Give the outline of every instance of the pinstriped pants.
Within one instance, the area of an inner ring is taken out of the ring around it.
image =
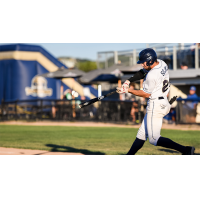
[[[169,113],[171,106],[168,101],[166,96],[164,99],[158,100],[159,99],[152,100],[148,100],[147,105],[147,111],[140,128],[139,129],[136,137],[139,139],[143,140],[147,140],[148,137],[149,139],[150,144],[157,145],[157,142],[160,136],[161,136],[160,133],[162,127],[163,117]]]

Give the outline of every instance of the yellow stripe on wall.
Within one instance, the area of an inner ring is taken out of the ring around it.
[[[0,60],[7,60],[11,59],[20,60],[30,61],[34,61],[36,60],[38,62],[46,69],[50,72],[53,72],[59,69],[59,67],[58,67],[40,52],[36,52],[18,51],[9,51],[7,52],[0,52]],[[84,96],[83,90],[83,86],[71,78],[65,78],[61,80],[63,81],[62,82],[69,87],[74,89],[76,91],[82,96]],[[91,98],[95,98],[95,97],[92,93],[90,97]]]
[[[35,52],[19,51],[12,51],[8,52],[0,52],[0,60],[5,60],[12,59],[19,60],[32,61],[36,60],[37,61],[43,66],[50,72],[53,72],[59,69],[57,66],[42,54],[39,52]]]

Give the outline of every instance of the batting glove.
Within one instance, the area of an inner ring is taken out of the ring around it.
[[[123,83],[122,87],[129,88],[130,82],[131,81],[127,80]]]
[[[117,87],[116,90],[116,92],[120,94],[127,93],[128,93],[128,87]]]

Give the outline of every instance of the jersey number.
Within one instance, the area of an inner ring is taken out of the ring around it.
[[[164,80],[163,83],[162,91],[163,93],[166,92],[169,86],[169,84],[168,80]]]

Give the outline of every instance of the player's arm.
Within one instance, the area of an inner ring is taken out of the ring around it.
[[[124,93],[130,93],[135,95],[138,96],[146,98],[149,98],[150,97],[153,90],[154,90],[155,86],[156,83],[155,78],[154,76],[149,76],[151,77],[148,76],[145,82],[143,90],[133,90],[127,87],[117,87],[117,88],[116,92],[121,94]]]
[[[133,90],[128,88],[128,93],[130,93],[134,95],[146,98],[148,98],[152,95],[148,93],[147,93],[142,90]]]
[[[133,90],[127,87],[117,87],[117,88],[116,92],[120,94],[126,93],[130,93],[134,95],[146,98],[148,98],[152,95],[148,93],[147,93],[142,90]]]
[[[138,73],[137,71],[135,75],[126,80],[122,86],[123,87],[129,87],[130,83],[133,82],[143,79],[144,79],[144,78],[146,75],[147,74],[145,70],[144,72],[144,69],[139,70]]]

